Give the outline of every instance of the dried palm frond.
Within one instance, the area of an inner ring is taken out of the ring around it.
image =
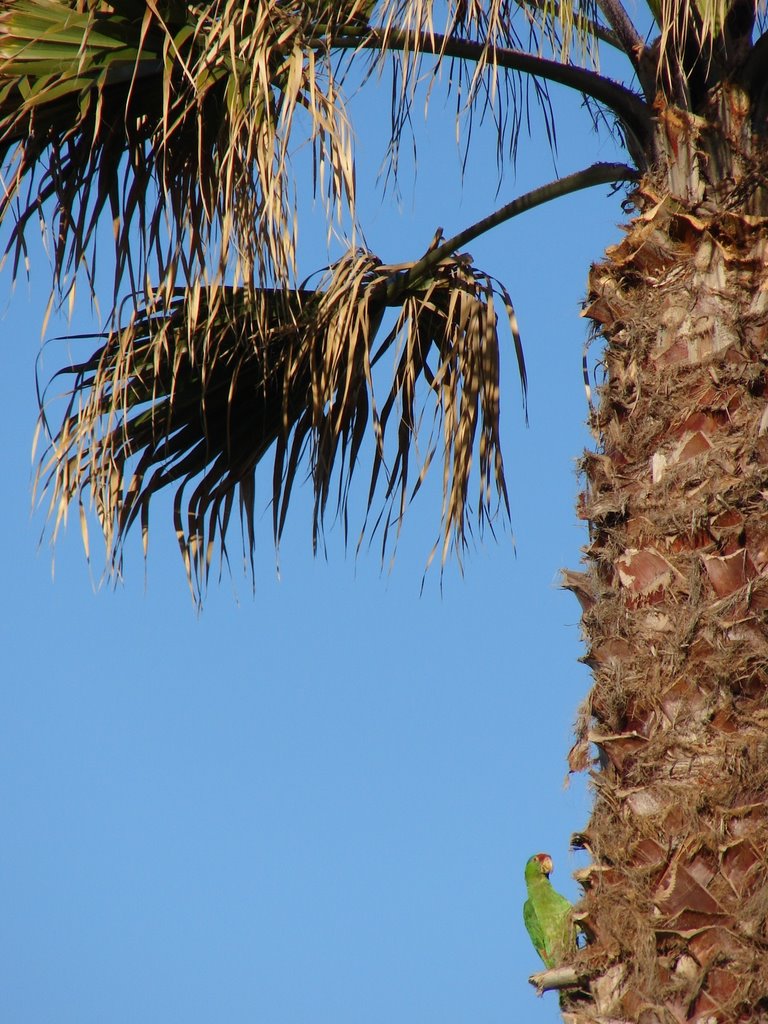
[[[325,191],[333,208],[354,203],[354,182],[349,132],[342,98],[334,78],[327,41],[331,28],[359,18],[360,1],[288,3],[283,0],[210,0],[194,4],[168,0],[88,2],[81,0],[11,0],[0,13],[0,150],[7,163],[0,218],[13,214],[15,222],[8,247],[17,265],[25,251],[25,231],[31,220],[46,216],[51,222],[56,284],[67,288],[78,269],[93,275],[97,222],[106,213],[113,223],[116,253],[115,298],[127,274],[130,290],[144,292],[150,279],[162,282],[163,301],[170,304],[178,284],[219,278],[228,269],[231,280],[284,279],[294,267],[295,232],[289,152],[303,137],[314,145],[316,186]]]
[[[574,7],[554,0],[449,0],[445,5],[426,0],[380,0],[375,4],[371,24],[355,34],[349,30],[333,37],[332,47],[366,49],[373,51],[373,67],[381,69],[393,60],[395,69],[389,155],[391,168],[396,169],[400,136],[410,124],[418,87],[422,88],[425,108],[438,81],[456,97],[456,133],[464,145],[466,158],[475,119],[491,118],[495,129],[497,163],[500,172],[508,156],[515,160],[521,129],[530,127],[531,101],[539,106],[548,140],[555,145],[555,126],[547,85],[554,81],[597,101],[614,113],[631,136],[643,141],[647,133],[648,108],[632,89],[606,78],[587,65],[595,65],[600,41],[626,50],[618,36],[595,16],[596,2],[581,0]]]
[[[579,0],[575,3],[571,0],[515,0],[530,21],[534,35],[538,40],[541,51],[551,53],[564,62],[575,60],[587,66],[597,67],[599,63],[598,44],[601,40],[615,47],[618,41],[600,17],[597,0]]]
[[[395,74],[390,145],[391,161],[396,171],[400,135],[409,122],[418,86],[423,85],[426,104],[440,76],[456,97],[456,131],[469,145],[474,119],[490,117],[497,131],[497,161],[502,167],[508,153],[515,158],[520,133],[529,115],[529,99],[532,95],[543,112],[547,132],[551,137],[553,121],[545,82],[497,66],[493,55],[498,47],[537,52],[539,44],[536,40],[536,27],[513,0],[452,0],[443,5],[427,0],[380,0],[375,7],[373,22],[376,26],[374,65],[380,70],[394,61]],[[473,51],[458,59],[451,51],[451,44],[476,43]]]
[[[718,81],[728,77],[738,69],[752,45],[753,29],[763,30],[766,25],[766,0],[753,0],[752,4],[731,0],[648,0],[660,34],[652,49],[652,59],[656,70],[657,84],[665,93],[667,100],[685,107],[695,106],[697,98]]]
[[[429,59],[432,84],[448,60],[459,120],[489,113],[496,123],[500,163],[525,122],[528,83],[543,106],[548,133],[553,131],[544,81],[553,77],[610,104],[632,107],[627,118],[638,120],[631,93],[591,72],[565,67],[567,49],[554,61],[539,60],[538,3],[518,5],[510,0],[449,0],[442,35],[436,33],[435,16],[442,7],[425,0],[312,0],[212,0],[192,4],[173,0],[11,0],[0,10],[0,154],[6,163],[0,218],[15,218],[7,245],[17,267],[26,254],[26,229],[41,217],[50,223],[55,283],[71,289],[78,271],[95,275],[97,226],[105,216],[112,221],[116,259],[113,304],[120,293],[147,294],[168,308],[181,286],[204,284],[266,285],[293,280],[296,242],[296,193],[290,156],[303,139],[313,146],[314,189],[326,199],[328,216],[354,215],[354,159],[343,93],[344,67],[331,59],[336,50],[370,48],[380,61],[400,60],[400,90],[393,103],[392,154],[407,122],[422,56]],[[559,17],[562,37],[592,32],[592,22],[580,16],[571,23]],[[374,14],[380,21],[375,29],[366,20]]]
[[[383,489],[382,508],[372,528],[381,527],[383,551],[394,546],[406,506],[423,481],[439,444],[443,446],[442,559],[454,542],[461,549],[468,540],[472,467],[477,466],[477,521],[480,529],[508,504],[499,432],[499,344],[494,295],[500,295],[510,317],[523,385],[526,377],[512,308],[505,290],[462,256],[447,257],[414,287],[413,264],[386,266],[369,252],[353,251],[331,268],[317,288],[289,291],[212,288],[180,294],[162,311],[156,303],[110,335],[90,358],[61,372],[74,378],[67,411],[40,465],[40,481],[49,496],[54,537],[73,502],[94,506],[106,541],[111,571],[120,571],[124,540],[133,523],[140,522],[146,550],[151,499],[166,487],[175,487],[174,520],[190,583],[198,597],[204,588],[216,544],[226,557],[225,538],[237,500],[251,565],[255,541],[256,467],[270,451],[273,458],[271,497],[276,544],[282,535],[291,492],[305,461],[314,486],[313,538],[317,545],[328,503],[346,519],[349,483],[362,455],[364,436],[374,427],[368,509]],[[389,304],[400,308],[395,322],[375,350],[374,339]],[[387,351],[394,353],[393,377],[384,385],[374,385],[383,369],[373,367]],[[426,427],[424,403],[432,396],[432,425]],[[86,552],[88,548],[85,514],[81,511]]]

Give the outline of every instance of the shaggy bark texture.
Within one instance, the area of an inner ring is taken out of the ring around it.
[[[647,177],[633,199],[639,215],[590,276],[589,316],[605,340],[605,379],[594,421],[599,450],[585,455],[580,514],[590,524],[585,573],[566,573],[565,583],[581,600],[588,662],[594,672],[594,686],[580,717],[570,767],[584,769],[593,751],[594,813],[576,843],[590,850],[594,864],[576,874],[586,891],[576,913],[589,940],[573,963],[581,980],[561,998],[567,1022],[768,1022],[768,288],[768,227],[765,165],[759,165],[741,96],[722,93],[712,99],[710,122],[670,109],[659,111],[657,177]]]

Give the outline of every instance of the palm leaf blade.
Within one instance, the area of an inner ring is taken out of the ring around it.
[[[9,186],[0,204],[0,221],[21,200],[10,247],[24,247],[23,234],[34,212],[45,209],[56,239],[54,285],[69,289],[79,268],[92,259],[93,228],[105,212],[117,224],[114,304],[133,248],[131,289],[148,290],[150,281],[166,307],[179,281],[236,279],[248,284],[256,272],[262,279],[285,280],[294,267],[295,231],[291,197],[291,150],[299,130],[315,148],[318,168],[328,167],[327,194],[331,207],[354,203],[354,177],[343,103],[317,21],[327,13],[320,4],[299,10],[280,1],[201,4],[119,2],[76,6],[73,0],[13,0],[0,15],[0,150],[9,164]],[[111,195],[95,188],[103,163],[117,182]],[[309,119],[296,119],[296,110],[309,112]],[[27,196],[21,191],[25,179],[32,183]]]
[[[368,252],[352,252],[331,268],[318,289],[289,291],[210,288],[199,292],[194,310],[184,289],[164,312],[154,304],[121,329],[113,331],[90,358],[64,371],[74,382],[66,412],[40,465],[40,484],[60,521],[71,501],[92,502],[101,523],[113,572],[120,572],[125,537],[137,521],[147,536],[151,499],[165,488],[176,488],[174,517],[191,584],[199,597],[206,584],[215,537],[224,559],[226,531],[235,495],[239,492],[247,549],[254,553],[255,468],[272,452],[273,529],[276,544],[283,532],[291,493],[305,458],[314,487],[313,535],[317,543],[330,507],[346,520],[351,480],[364,452],[366,435],[373,429],[368,510],[372,507],[383,474],[382,514],[384,547],[394,546],[407,505],[421,485],[441,440],[443,445],[443,560],[452,544],[461,549],[469,538],[470,481],[477,462],[477,524],[490,523],[498,500],[509,511],[499,433],[499,342],[491,281],[461,257],[442,260],[427,286],[402,298],[396,322],[376,351],[373,345],[386,308],[388,282],[403,269],[384,266]],[[391,381],[382,385],[373,364],[388,351],[398,352]],[[423,442],[423,402],[431,402],[435,427]],[[375,395],[383,386],[386,394],[379,413]],[[395,448],[391,465],[387,439],[393,431]],[[431,352],[437,364],[433,372],[427,364]]]

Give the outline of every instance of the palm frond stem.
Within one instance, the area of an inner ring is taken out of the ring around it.
[[[633,159],[644,165],[643,151],[652,133],[651,108],[641,96],[621,84],[594,71],[511,48],[493,47],[491,63],[498,67],[539,77],[582,93],[601,103],[614,113],[632,138],[627,140]],[[481,61],[487,54],[487,46],[479,41],[455,39],[436,33],[374,28],[356,30],[345,27],[343,33],[330,39],[331,49],[345,49],[352,48],[414,52],[475,62]]]
[[[596,0],[596,4],[613,30],[636,73],[649,99],[653,97],[653,92],[649,94],[642,76],[641,77],[640,56],[644,49],[644,41],[637,31],[620,0]]]
[[[478,237],[510,219],[547,202],[593,186],[621,181],[634,181],[640,178],[639,172],[624,163],[595,163],[595,164],[532,190],[514,199],[479,221],[468,227],[429,251],[409,269],[399,274],[387,284],[386,299],[388,305],[399,305],[407,291],[423,283],[430,273],[441,261]]]

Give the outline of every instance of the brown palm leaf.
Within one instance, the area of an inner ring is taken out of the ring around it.
[[[140,522],[146,550],[151,498],[167,487],[175,488],[174,518],[190,584],[198,598],[204,589],[216,544],[226,554],[225,540],[236,500],[244,526],[246,548],[252,558],[255,541],[255,467],[271,452],[273,463],[271,494],[275,543],[282,535],[293,485],[307,462],[314,489],[313,537],[316,544],[329,505],[346,519],[349,483],[364,454],[364,436],[373,428],[368,511],[383,491],[373,528],[381,527],[383,550],[393,549],[406,506],[423,481],[439,445],[443,447],[442,560],[453,543],[462,549],[470,533],[471,478],[476,465],[477,519],[480,529],[508,504],[499,432],[499,344],[495,297],[500,295],[509,314],[524,388],[525,372],[512,308],[505,291],[462,256],[444,258],[417,287],[412,284],[414,263],[387,267],[369,252],[353,251],[331,268],[317,288],[289,291],[212,288],[180,294],[162,311],[155,305],[109,335],[91,357],[60,372],[74,378],[67,411],[40,464],[40,482],[48,494],[54,536],[74,499],[79,503],[87,552],[85,509],[90,500],[98,515],[114,573],[120,570],[124,540],[133,523]],[[376,349],[373,345],[388,305],[397,307],[397,316]],[[393,373],[382,385],[383,366],[375,367],[386,351],[394,356]],[[431,427],[424,419],[431,404]]]
[[[175,302],[176,287],[198,282],[265,284],[288,281],[296,263],[295,197],[290,155],[307,139],[314,149],[315,184],[336,216],[348,208],[354,222],[354,161],[343,91],[344,67],[331,55],[368,46],[377,64],[399,59],[401,88],[393,113],[391,152],[396,154],[425,54],[433,78],[448,60],[460,119],[490,112],[498,127],[499,155],[513,147],[526,116],[527,90],[519,73],[496,58],[511,48],[535,52],[555,32],[566,62],[566,40],[575,34],[588,41],[591,22],[583,17],[539,18],[540,5],[496,0],[451,0],[444,9],[424,0],[314,0],[310,2],[263,0],[9,0],[0,11],[0,156],[7,162],[0,218],[14,217],[8,248],[17,267],[26,254],[25,231],[42,217],[50,223],[56,285],[70,289],[79,270],[93,278],[98,223],[105,217],[112,222],[116,257],[113,302],[123,292],[158,294],[164,308]],[[543,76],[531,85],[549,117]]]
[[[146,291],[150,279],[161,282],[163,304],[172,305],[177,285],[206,278],[251,281],[255,275],[282,281],[293,268],[295,237],[289,151],[307,138],[315,149],[316,184],[322,179],[332,205],[352,204],[354,184],[349,134],[342,98],[334,80],[326,38],[332,26],[357,17],[358,2],[297,4],[276,0],[210,0],[194,4],[170,0],[12,0],[0,11],[0,153],[7,162],[5,195],[0,202],[0,219],[10,214],[16,219],[9,244],[16,266],[25,253],[25,229],[43,215],[51,222],[56,285],[70,287],[78,269],[93,274],[97,222],[106,214],[114,226],[116,255],[115,298],[125,277],[134,293]]]

